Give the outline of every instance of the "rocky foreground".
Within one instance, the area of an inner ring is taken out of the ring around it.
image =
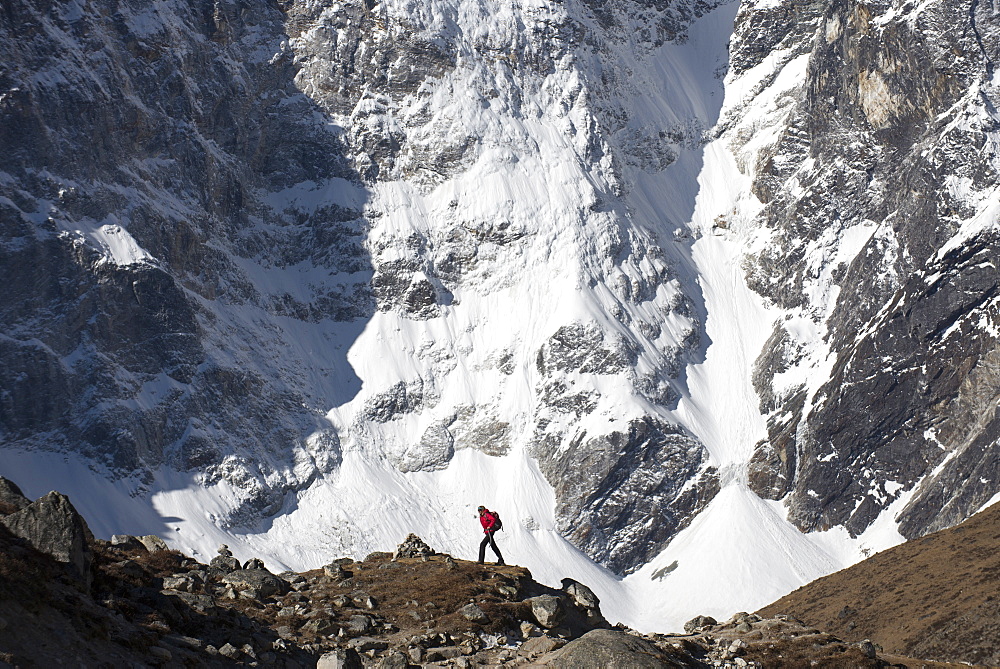
[[[53,667],[67,662],[84,667],[163,667],[246,666],[298,668],[514,667],[701,667],[888,666],[870,641],[851,645],[780,613],[768,619],[742,612],[723,624],[703,616],[689,622],[683,635],[642,635],[603,619],[598,598],[587,586],[566,578],[559,590],[536,583],[526,569],[515,566],[482,565],[437,553],[412,534],[394,552],[374,553],[359,561],[342,557],[309,572],[272,574],[258,558],[241,564],[224,545],[208,565],[169,549],[158,537],[117,535],[110,541],[95,539],[68,499],[55,491],[32,502],[12,483],[0,477],[0,667]]]

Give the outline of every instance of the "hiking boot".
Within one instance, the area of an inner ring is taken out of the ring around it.
[[[505,566],[505,563],[503,559],[501,559],[497,561],[496,565],[499,566]]]

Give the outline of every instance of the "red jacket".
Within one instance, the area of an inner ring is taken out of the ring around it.
[[[496,523],[496,516],[492,512],[487,509],[479,517],[481,523],[484,529],[484,533],[488,533],[492,528],[493,530]]]

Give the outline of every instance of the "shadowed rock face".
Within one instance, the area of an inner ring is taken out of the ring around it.
[[[0,516],[0,522],[14,535],[25,539],[36,549],[50,555],[57,561],[67,564],[71,573],[89,588],[92,579],[91,568],[93,557],[89,544],[94,538],[85,522],[64,494],[51,492],[10,515]]]
[[[12,482],[0,476],[0,503],[7,505],[9,507],[3,512],[7,513],[14,511],[20,510],[30,504],[31,500],[24,496],[22,492],[18,486]]]
[[[758,361],[756,384],[769,419],[769,442],[760,444],[751,467],[751,482],[758,494],[777,500],[787,494],[792,519],[805,530],[841,525],[859,534],[893,501],[923,480],[922,487],[899,517],[902,534],[914,537],[965,519],[1000,489],[1000,463],[993,453],[1000,431],[995,415],[998,313],[997,233],[988,226],[966,226],[998,178],[996,88],[989,86],[1000,51],[998,16],[981,3],[964,6],[934,2],[915,13],[892,14],[889,6],[842,1],[769,10],[750,10],[738,20],[733,63],[756,63],[764,43],[792,45],[809,59],[804,81],[791,104],[780,139],[758,155],[753,191],[766,205],[758,220],[770,236],[768,246],[746,266],[752,287],[797,318],[800,314],[821,324],[833,364],[828,380],[813,393],[802,386],[774,388],[775,375],[807,366],[805,342],[779,323]],[[837,247],[850,232],[863,235],[860,249],[835,260]],[[824,286],[837,290],[835,301],[824,307]]]
[[[275,509],[286,489],[300,487],[339,462],[339,444],[323,415],[338,395],[353,393],[354,379],[342,360],[314,357],[288,344],[304,337],[336,337],[344,324],[372,312],[371,268],[363,248],[363,197],[338,135],[316,116],[317,108],[295,85],[296,68],[286,48],[285,15],[269,2],[191,6],[185,3],[98,3],[79,16],[66,7],[25,0],[7,4],[0,18],[2,156],[0,162],[0,279],[7,288],[0,297],[0,437],[7,447],[74,450],[103,463],[119,476],[164,466],[228,480],[241,489],[246,517]],[[342,201],[311,208],[279,194],[300,183],[340,189]],[[283,281],[289,268],[308,262],[319,270],[310,280]],[[325,384],[307,380],[314,370]]]

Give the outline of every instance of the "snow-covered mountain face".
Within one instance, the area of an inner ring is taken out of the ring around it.
[[[0,268],[7,289],[0,298],[0,431],[9,479],[49,490],[41,453],[73,453],[171,524],[167,536],[196,555],[230,532],[285,565],[332,553],[384,549],[415,525],[438,549],[460,550],[470,504],[498,504],[522,561],[546,578],[546,557],[581,564],[572,547],[629,581],[602,576],[626,603],[634,583],[676,595],[667,617],[757,606],[872,549],[952,523],[975,512],[1000,489],[997,459],[997,186],[998,6],[943,3],[648,1],[405,2],[18,2],[0,12]],[[110,488],[79,481],[60,487],[71,494]]]
[[[795,523],[805,531],[839,525],[858,535],[895,502],[900,531],[907,539],[951,525],[978,511],[1000,488],[996,446],[1000,431],[996,413],[998,341],[997,226],[1000,209],[998,142],[1000,83],[994,67],[1000,57],[997,3],[831,3],[799,7],[743,8],[734,39],[733,76],[778,92],[784,76],[801,82],[772,97],[775,106],[762,112],[763,133],[747,122],[730,121],[725,133],[737,158],[753,176],[752,190],[764,207],[754,220],[762,232],[749,251],[744,267],[751,287],[783,311],[756,366],[755,384],[768,417],[768,439],[759,444],[751,466],[753,489],[767,498],[785,499]],[[760,95],[732,108],[755,108]]]

